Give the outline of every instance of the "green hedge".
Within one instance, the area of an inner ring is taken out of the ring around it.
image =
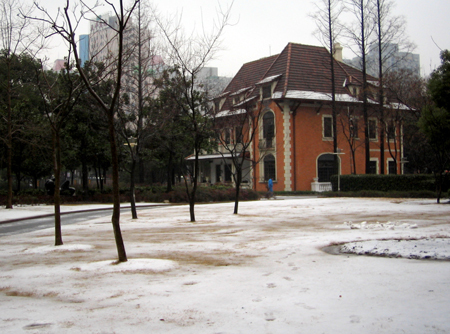
[[[174,190],[168,193],[164,191],[165,187],[136,187],[135,192],[136,202],[161,202],[168,201],[172,203],[188,203],[186,191],[184,186],[176,186]],[[212,186],[210,187],[198,187],[196,195],[196,203],[207,202],[235,201],[235,188],[220,186],[218,187]],[[113,203],[113,198],[111,189],[99,190],[91,189],[86,199],[79,192],[74,196],[61,196],[61,204],[78,203],[88,202],[91,203]],[[45,192],[40,190],[30,190],[21,192],[13,197],[13,205],[24,204],[32,205],[43,204],[53,204],[53,196],[45,195]],[[248,189],[241,189],[240,194],[240,201],[260,199],[260,195],[255,191]],[[128,188],[120,188],[120,198],[121,202],[130,202],[130,193]],[[6,193],[0,195],[0,205],[6,205]]]
[[[398,191],[402,192],[409,191],[436,191],[435,180],[434,176],[429,174],[389,175],[340,175],[340,190],[344,192],[357,191],[374,191],[387,192]],[[338,176],[334,174],[331,178],[331,180],[334,192],[338,190]],[[443,191],[448,191],[448,181],[443,187]]]
[[[321,193],[321,196],[328,197],[355,197],[378,198],[376,197],[383,198],[436,198],[436,191],[421,190],[423,191],[392,191],[386,192],[382,191],[378,191],[362,190],[363,191],[336,192],[338,191],[332,192],[327,192]],[[442,198],[447,198],[447,194],[444,193]]]

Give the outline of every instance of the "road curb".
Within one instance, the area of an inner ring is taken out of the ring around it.
[[[54,216],[54,213],[46,213],[44,214],[37,215],[33,216],[29,216],[20,218],[9,219],[11,220],[0,221],[0,225],[10,223],[31,219],[34,219],[50,217]],[[64,215],[75,213],[90,212],[96,211],[100,211],[113,210],[113,206],[108,208],[94,208],[90,209],[78,210],[62,212],[59,214]],[[169,204],[155,204],[151,205],[140,205],[135,208],[138,208],[154,207],[167,206],[171,204]],[[130,206],[122,206],[119,208],[124,209],[129,209],[132,207]]]

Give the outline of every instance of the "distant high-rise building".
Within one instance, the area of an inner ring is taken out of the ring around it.
[[[383,71],[396,71],[402,69],[407,69],[419,76],[420,74],[420,55],[409,52],[400,51],[398,44],[389,43],[382,46]],[[369,52],[366,57],[366,63],[367,73],[377,78],[379,74],[379,50],[378,46],[374,46]],[[343,59],[344,62],[358,69],[362,69],[362,61],[361,57],[355,57],[351,59]]]
[[[202,85],[201,89],[206,90],[209,96],[214,97],[216,96],[224,90],[231,80],[232,78],[218,76],[218,67],[203,67],[198,73],[198,78],[197,82]]]
[[[84,35],[80,35],[79,42],[79,54],[81,62],[81,65],[84,66],[85,62],[89,60],[89,35],[85,34]]]
[[[122,82],[122,94],[128,95],[129,101],[127,108],[132,112],[137,109],[138,95],[140,89],[145,97],[157,93],[153,83],[153,79],[160,74],[165,65],[162,57],[155,52],[152,32],[138,27],[131,19],[124,33],[124,58]],[[99,62],[103,62],[110,70],[117,64],[118,42],[116,29],[118,25],[116,16],[108,14],[97,15],[97,18],[90,23],[90,31],[88,35],[81,35],[79,42],[80,58],[83,66],[86,61]],[[197,80],[208,93],[212,96],[223,90],[229,82],[230,78],[218,77],[218,68],[214,67],[204,67],[199,71]],[[139,79],[142,79],[142,85],[139,89]]]
[[[94,61],[105,62],[114,61],[118,51],[118,44],[116,28],[118,27],[117,18],[109,14],[103,14],[97,16],[96,20],[90,22],[89,44],[89,59]]]
[[[65,68],[66,68],[67,63],[67,59],[58,59],[54,61],[54,64],[52,68],[53,71],[58,72]]]

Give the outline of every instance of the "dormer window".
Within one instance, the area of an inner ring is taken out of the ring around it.
[[[214,103],[214,108],[215,112],[218,112],[220,109],[220,100],[215,100]]]
[[[283,75],[280,74],[267,77],[260,81],[255,84],[260,87],[260,93],[261,99],[268,99],[272,97],[272,93],[276,86],[278,79]]]
[[[272,88],[270,84],[268,85],[266,85],[262,87],[262,99],[266,99],[271,97],[272,93]]]

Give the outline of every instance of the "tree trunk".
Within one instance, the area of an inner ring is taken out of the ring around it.
[[[126,262],[127,258],[124,244],[120,227],[120,203],[119,180],[119,171],[118,156],[115,133],[114,124],[114,114],[113,110],[109,110],[108,116],[109,134],[110,143],[111,151],[112,165],[113,205],[112,223],[113,227],[115,240],[118,254],[118,262]]]
[[[237,172],[236,182],[235,189],[236,189],[235,196],[236,196],[235,201],[234,210],[233,214],[238,214],[239,203],[240,189],[241,184],[242,180],[242,171],[240,168]]]
[[[437,204],[440,204],[440,201],[442,193],[442,173],[435,173],[436,192],[437,198]]]
[[[195,193],[193,192],[192,191],[191,196],[189,203],[190,207],[189,208],[190,216],[190,220],[191,222],[195,222],[195,210],[194,212],[195,204]]]
[[[363,108],[364,130],[365,162],[365,173],[368,174],[370,173],[370,144],[369,131],[368,108],[368,94],[367,75],[366,52],[365,24],[364,9],[364,4],[363,0],[361,0],[360,6],[361,16],[361,46],[362,68],[362,76],[363,82],[362,86],[363,102]]]
[[[83,198],[86,200],[89,196],[89,186],[88,181],[89,183],[88,176],[88,169],[86,160],[83,158],[81,162],[82,162],[82,180]]]
[[[195,222],[195,213],[194,211],[196,199],[196,194],[198,181],[199,171],[199,158],[198,160],[199,154],[199,150],[197,147],[201,146],[198,144],[196,144],[195,154],[194,167],[194,173],[192,181],[192,190],[190,198],[190,216],[191,222]]]
[[[167,173],[167,186],[166,191],[167,193],[171,191],[172,191],[173,170],[173,154],[171,150],[169,153],[169,157]]]
[[[96,180],[97,189],[100,189],[99,176],[99,169],[97,167],[97,162],[94,167],[95,174]]]
[[[105,168],[101,171],[103,172],[102,174],[103,178],[102,176],[101,189],[102,192],[104,190],[104,186],[106,186],[107,173],[107,169]]]
[[[12,182],[13,184],[12,175],[12,144],[13,140],[12,135],[12,106],[11,97],[12,91],[10,75],[10,69],[11,65],[9,60],[8,62],[7,67],[8,74],[7,72],[8,78],[7,97],[8,101],[7,110],[7,115],[8,119],[7,124],[8,131],[7,138],[7,181],[8,185],[6,209],[11,209],[13,208],[12,204],[13,200],[13,189]]]
[[[379,109],[380,125],[381,129],[380,134],[380,174],[385,174],[385,154],[384,149],[385,151],[384,145],[385,131],[386,129],[384,117],[384,107],[383,70],[382,45],[381,17],[380,6],[380,2],[381,1],[377,0],[377,14],[378,42],[379,74]]]
[[[135,173],[136,161],[134,156],[132,159],[132,163],[130,175],[130,197],[131,207],[132,219],[136,219],[138,218],[136,210],[135,193],[135,183],[134,178],[135,180]]]
[[[15,174],[16,178],[16,194],[20,192],[21,190],[21,176],[20,167],[19,165],[18,170]]]
[[[54,197],[54,207],[55,229],[55,246],[63,245],[62,236],[61,226],[60,203],[60,171],[61,167],[60,156],[60,140],[58,131],[56,129],[52,129],[53,135],[53,159],[55,180]]]
[[[331,4],[330,0],[328,2],[328,16],[329,20],[328,21],[329,37],[330,59],[331,80],[332,102],[332,111],[333,143],[333,152],[337,154],[337,121],[336,98],[335,76],[334,65],[334,45],[333,34],[332,23]]]
[[[145,170],[144,159],[143,161],[142,157],[138,157],[138,162],[139,180],[139,184],[142,185],[145,183]]]

